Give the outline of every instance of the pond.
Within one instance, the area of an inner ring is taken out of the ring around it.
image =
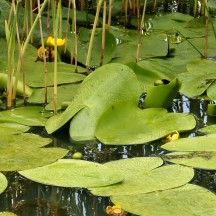
[[[9,183],[7,190],[0,195],[0,211],[10,211],[23,216],[37,216],[41,215],[54,216],[99,216],[106,215],[105,209],[108,206],[113,204],[108,197],[98,197],[91,194],[88,190],[79,188],[65,188],[45,185],[33,182],[24,178],[15,172],[6,173]],[[69,149],[70,151],[66,158],[71,158],[72,153],[77,151],[82,152],[85,160],[103,163],[114,160],[130,158],[134,157],[163,156],[166,152],[165,150],[160,148],[160,147],[163,142],[160,140],[141,145],[124,145],[120,146],[114,145],[111,146],[102,144],[95,141],[79,143],[78,144],[71,141],[64,128],[59,131],[52,136],[48,135],[43,128],[33,127],[31,130],[32,133],[40,134],[45,137],[52,137],[53,143],[49,146],[57,146]],[[181,137],[190,137],[200,135],[197,131],[199,128],[216,123],[215,117],[210,116],[206,113],[208,101],[201,99],[189,99],[182,95],[178,95],[174,100],[170,111],[176,112],[193,113],[197,119],[198,125],[194,130],[189,133],[185,133],[181,134]],[[202,186],[216,193],[216,175],[215,171],[195,169],[195,175],[191,182],[192,183]]]

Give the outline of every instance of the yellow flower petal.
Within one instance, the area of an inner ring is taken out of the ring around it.
[[[48,46],[55,46],[55,38],[54,38],[51,36],[48,37],[46,42]],[[65,43],[65,37],[64,39],[58,38],[57,39],[57,46],[63,46]]]

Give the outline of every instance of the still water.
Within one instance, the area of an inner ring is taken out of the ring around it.
[[[108,197],[96,197],[86,190],[78,188],[65,188],[42,185],[25,179],[15,172],[7,172],[5,174],[9,182],[9,185],[5,192],[0,195],[0,211],[11,211],[20,216],[105,216],[106,214],[105,210],[107,205],[112,205]],[[75,143],[70,140],[66,128],[64,128],[54,135],[52,145],[66,148],[70,150],[70,152],[67,157],[69,159],[74,152],[79,151],[83,153],[85,160],[101,163],[124,158],[140,157],[145,156],[161,156],[167,152],[159,147],[162,143],[160,140],[141,145],[113,146],[104,145],[95,141],[84,143]],[[198,99],[189,99],[184,96],[180,95],[174,100],[171,110],[169,111],[188,113],[193,113],[197,120],[197,127],[189,133],[181,134],[181,137],[195,136],[199,135],[198,130],[199,128],[216,123],[216,118],[212,116],[208,116],[206,112],[209,101]],[[216,176],[215,171],[195,170],[195,177],[191,182],[205,187],[216,193]],[[43,128],[32,128],[32,133],[37,133],[43,136],[48,136]]]

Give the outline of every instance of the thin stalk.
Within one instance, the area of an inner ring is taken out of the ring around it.
[[[50,9],[51,5],[50,0],[48,0],[47,7],[47,34],[49,37],[50,33]]]
[[[58,17],[59,21],[59,28],[58,37],[62,38],[62,5],[61,0],[59,0],[58,3],[59,9],[59,13]]]
[[[104,65],[103,64],[104,55],[105,49],[105,39],[106,23],[106,0],[104,0],[103,9],[103,17],[102,32],[102,47],[101,51],[100,66]]]
[[[44,69],[44,88],[45,92],[43,93],[45,93],[44,98],[44,103],[47,104],[47,88],[48,90],[47,85],[47,72],[48,74],[46,59],[45,50],[44,41],[43,32],[42,23],[40,9],[41,11],[40,7],[38,7],[39,21],[40,31],[41,41],[43,53]],[[38,5],[40,5],[40,0],[38,0]]]
[[[70,10],[71,4],[71,0],[69,0],[68,3],[68,9],[67,18],[66,29],[66,33],[65,37],[66,41],[64,48],[64,53],[66,53],[67,46],[68,36],[70,25],[69,21],[70,17]]]
[[[145,16],[146,6],[147,0],[145,0],[144,5],[142,16],[140,27],[138,42],[138,44],[136,56],[136,63],[138,63],[139,59],[140,51],[141,41],[143,28],[145,27],[145,22],[144,24]]]
[[[110,31],[111,24],[112,10],[112,0],[109,0],[109,8],[108,21],[108,31]]]
[[[73,21],[74,31],[74,51],[75,67],[75,72],[77,72],[77,57],[78,53],[77,42],[78,44],[77,39],[77,34],[76,19],[76,4],[75,0],[73,0],[72,5],[73,3],[73,17],[74,23]]]
[[[128,0],[126,0],[124,1],[124,5],[125,9],[124,7],[125,14],[124,25],[126,26],[128,23]]]
[[[29,1],[27,0],[25,0],[25,9],[24,16],[23,20],[24,18],[23,27],[23,33],[22,38],[26,37],[23,35],[28,35],[29,31],[29,24],[28,20],[29,22],[28,16],[29,18],[29,9],[30,11],[29,5]]]
[[[153,13],[156,14],[157,8],[157,0],[153,0]]]
[[[89,44],[87,56],[86,61],[87,72],[88,74],[90,73],[89,69],[90,63],[91,54],[92,50],[94,37],[96,29],[97,24],[98,22],[100,9],[103,2],[103,0],[99,0],[97,6],[97,8],[94,22],[91,35]]]
[[[138,30],[140,30],[140,8],[141,4],[140,0],[137,0],[137,22]]]
[[[33,24],[33,4],[32,3],[34,2],[30,1],[30,26],[34,25]],[[30,40],[32,44],[34,41],[34,36],[32,33],[31,40]]]
[[[40,13],[39,12],[35,19],[27,37],[23,45],[22,46],[23,56],[24,56],[27,46],[28,45],[36,25],[37,25],[39,19],[39,15],[41,15],[41,14],[44,10],[46,6],[48,0],[44,0],[44,1],[41,8]],[[18,79],[21,67],[21,63],[22,62],[18,61],[17,66],[17,75],[15,81],[14,87],[13,90],[13,94],[12,99],[15,99],[16,95],[16,91],[17,87]]]
[[[208,28],[209,24],[208,26],[209,21],[208,10],[208,0],[205,0],[205,19],[206,17],[205,24],[205,40],[204,53],[204,57],[207,58],[208,56]]]
[[[194,0],[193,14],[195,18],[196,16],[197,18],[197,12],[198,0]]]

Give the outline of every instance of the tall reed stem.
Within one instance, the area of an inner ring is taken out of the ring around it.
[[[144,19],[145,21],[145,16],[146,6],[147,0],[145,0],[144,5],[142,16],[142,20],[141,21],[139,34],[138,43],[137,51],[136,56],[136,63],[138,63],[139,59],[140,51],[141,41],[143,29],[145,26]]]
[[[208,8],[208,0],[205,0],[205,19],[206,17],[205,24],[205,40],[204,53],[204,57],[207,58],[208,56],[208,25],[209,21]]]
[[[87,56],[86,61],[86,66],[88,75],[90,73],[89,69],[90,65],[91,51],[92,53],[93,42],[96,29],[97,24],[98,22],[100,9],[103,2],[103,0],[99,0],[97,6],[97,8],[95,17],[93,26],[91,35],[89,44]]]

